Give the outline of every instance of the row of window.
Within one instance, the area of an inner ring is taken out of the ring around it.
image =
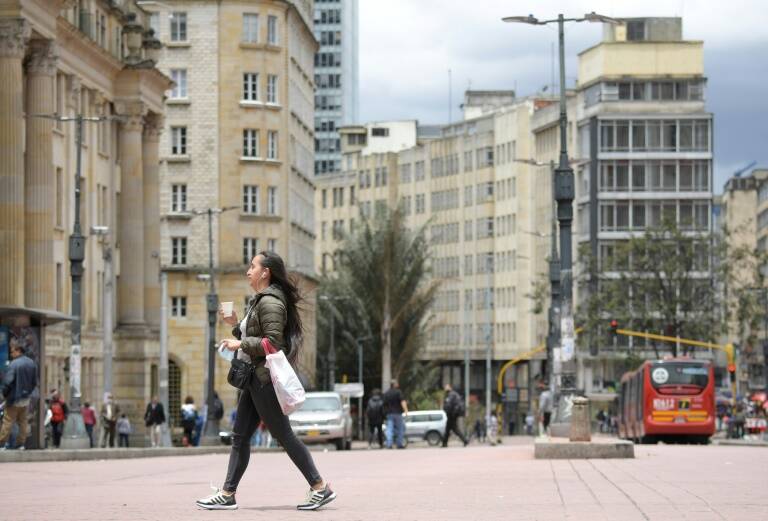
[[[474,291],[474,300],[473,297],[473,289],[464,289],[464,310],[474,310],[476,305],[479,310],[492,308],[505,309],[516,307],[516,287],[502,287],[500,288],[479,288]],[[460,298],[461,292],[458,290],[445,290],[437,293],[435,299],[433,310],[437,312],[450,312],[461,311],[461,302]]]
[[[331,236],[333,240],[337,241],[342,239],[345,231],[345,222],[344,218],[339,220],[333,220],[331,224]],[[327,240],[328,223],[325,221],[321,221],[321,240]],[[347,230],[351,233],[354,231],[356,224],[355,218],[350,218]]]
[[[174,266],[183,266],[187,265],[188,237],[171,237],[171,264]],[[249,237],[243,238],[242,259],[242,263],[245,265],[249,264],[254,256],[260,251],[258,238]],[[267,251],[276,251],[277,245],[277,239],[271,238],[267,240]]]
[[[341,88],[342,84],[341,79],[341,74],[315,74],[315,81],[316,87],[320,89],[331,88]]]
[[[431,208],[433,212],[443,211],[458,208],[459,206],[459,189],[448,189],[450,190],[435,191],[431,192]]]
[[[259,103],[261,101],[260,78],[261,74],[252,72],[243,72],[242,95],[241,102]],[[188,73],[187,69],[170,69],[170,75],[175,84],[170,94],[170,100],[187,100],[189,96],[188,85]],[[278,104],[278,88],[279,90],[278,76],[273,74],[266,74],[266,104]]]
[[[261,204],[260,187],[255,185],[244,185],[242,192],[242,212],[249,214],[261,214]],[[176,213],[188,211],[187,184],[171,184],[171,211]],[[267,188],[267,196],[266,215],[278,215],[278,206],[277,187],[271,186]]]
[[[432,345],[443,345],[447,346],[464,345],[483,345],[489,342],[509,343],[516,341],[516,323],[511,322],[507,323],[478,323],[474,326],[463,326],[463,340],[461,334],[462,326],[458,325],[440,325],[436,326],[430,331],[429,342]]]
[[[768,210],[763,210],[763,211],[759,213],[757,221],[758,230],[761,230],[767,227],[768,227]]]
[[[339,52],[320,52],[315,54],[314,63],[315,61],[315,67],[341,67],[342,63],[342,54]]]
[[[710,185],[709,161],[705,160],[691,161],[687,160],[655,161],[600,161],[599,192],[625,191],[641,192],[646,191],[709,191]]]
[[[319,24],[341,24],[341,9],[319,9],[315,11],[315,17],[314,21],[316,25]]]
[[[617,257],[618,248],[624,245],[627,241],[600,241],[599,252],[599,263],[601,269],[631,270],[641,268],[637,263],[633,255]],[[693,271],[705,271],[709,269],[709,245],[703,242],[696,242],[693,244],[692,267]],[[668,244],[668,251],[672,253],[679,249],[680,245],[674,244]],[[648,254],[643,254],[639,260],[646,263],[649,259]]]
[[[250,159],[262,159],[261,152],[261,132],[257,129],[243,129],[243,142],[242,157]],[[184,126],[171,126],[170,147],[171,156],[186,156],[189,154],[188,143],[188,127]],[[277,131],[267,131],[267,154],[266,159],[271,160],[279,160],[279,135]]]
[[[189,26],[188,17],[186,12],[172,12],[168,15],[169,19],[170,41],[177,43],[187,43],[189,40]],[[258,13],[243,13],[242,22],[242,29],[241,40],[245,43],[260,43],[260,34],[261,32],[260,21],[262,19]],[[278,23],[278,17],[273,15],[268,15],[266,21],[267,27],[267,34],[266,43],[277,46],[279,42]],[[150,26],[154,31],[156,36],[161,35],[160,18],[160,12],[155,12],[150,14]]]
[[[683,119],[681,120],[600,120],[600,151],[605,152],[628,151],[635,152],[658,151],[676,152],[695,151],[710,151],[709,131],[710,121],[705,119]]]
[[[661,225],[664,220],[669,219],[677,223],[681,229],[707,231],[709,227],[710,206],[708,201],[697,202],[685,200],[655,200],[649,201],[634,200],[630,201],[600,201],[599,226],[601,231],[619,231],[640,230]]]

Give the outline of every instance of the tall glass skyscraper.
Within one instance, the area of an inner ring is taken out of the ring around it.
[[[356,123],[358,119],[359,105],[358,28],[358,0],[316,0],[314,6],[314,34],[320,45],[315,58],[315,175],[319,175],[341,171],[341,149],[338,129],[342,126]]]

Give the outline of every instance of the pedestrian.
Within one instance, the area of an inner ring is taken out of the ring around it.
[[[497,416],[491,412],[486,418],[486,424],[487,438],[491,446],[495,446],[497,442],[498,434],[498,429],[499,425]]]
[[[58,390],[53,390],[52,393],[50,406],[52,415],[51,418],[51,424],[53,440],[53,444],[55,448],[59,448],[65,422],[69,411],[66,403],[60,397]]]
[[[525,418],[525,423],[526,435],[530,436],[533,435],[533,431],[535,419],[532,411],[528,411]]]
[[[102,427],[101,431],[102,435],[101,444],[101,448],[105,448],[108,444],[110,448],[114,448],[115,444],[115,440],[117,419],[119,418],[120,410],[119,406],[115,403],[111,392],[105,392],[100,412],[100,418]]]
[[[442,444],[443,447],[447,447],[449,437],[451,432],[455,433],[463,443],[465,447],[470,443],[459,428],[458,423],[459,418],[465,415],[466,409],[463,401],[461,397],[457,392],[453,390],[450,384],[445,384],[444,390],[446,394],[444,399],[443,408],[447,415],[447,422]]]
[[[194,435],[193,433],[197,423],[198,416],[199,416],[194,403],[194,398],[191,396],[187,396],[181,409],[181,425],[183,429],[184,435],[182,442],[185,447],[194,446]]]
[[[159,447],[161,443],[162,427],[166,420],[163,404],[159,402],[158,396],[154,396],[151,401],[147,406],[144,417],[145,425],[149,432],[151,447]]]
[[[383,404],[383,411],[386,416],[386,447],[390,450],[393,446],[393,441],[397,446],[399,450],[405,448],[405,427],[403,415],[408,413],[407,403],[402,394],[397,380],[393,379],[390,383],[390,389],[382,396]]]
[[[384,421],[384,404],[380,389],[374,389],[372,395],[369,399],[367,404],[365,413],[368,421],[369,429],[368,447],[372,448],[374,438],[377,432],[377,437],[379,448],[384,448],[382,425]]]
[[[234,352],[236,357],[252,366],[252,375],[239,399],[227,474],[222,489],[216,489],[212,495],[197,501],[199,507],[207,509],[237,509],[235,495],[240,481],[248,465],[251,451],[250,440],[260,421],[264,421],[271,434],[280,444],[303,475],[310,487],[305,499],[296,506],[300,510],[315,510],[335,499],[336,495],[318,472],[311,454],[293,432],[288,417],[283,413],[277,398],[266,363],[264,341],[268,341],[277,351],[282,351],[290,362],[295,362],[298,358],[303,336],[303,327],[298,307],[301,297],[295,282],[289,279],[282,257],[271,251],[262,251],[252,259],[246,275],[250,286],[257,293],[250,299],[243,321],[238,321],[236,313],[225,314],[220,308],[220,316],[225,323],[233,327],[232,332],[235,338],[222,341],[222,347]]]
[[[117,421],[117,430],[119,437],[119,447],[129,448],[129,435],[131,434],[132,430],[130,422],[125,413],[123,413]]]
[[[15,338],[11,338],[10,345],[10,355],[12,360],[6,369],[2,382],[0,390],[4,398],[5,404],[2,425],[0,429],[0,450],[4,450],[6,443],[11,435],[14,424],[18,424],[18,434],[15,441],[20,450],[24,450],[28,431],[27,414],[32,395],[38,385],[37,370],[37,364],[30,358],[26,356],[23,348]]]
[[[208,411],[207,403],[203,403],[202,407],[196,417],[195,422],[193,433],[192,444],[194,446],[199,446],[202,435],[207,421]]]
[[[90,403],[86,401],[81,408],[81,413],[87,434],[88,434],[90,448],[94,447],[93,436],[94,428],[97,422],[95,410],[91,407]]]
[[[734,437],[738,439],[742,439],[744,437],[745,431],[746,416],[743,403],[736,406],[736,411],[733,418],[734,428]]]
[[[548,386],[546,381],[540,381],[539,384],[540,393],[539,400],[539,416],[542,427],[541,435],[547,435],[551,419],[553,407],[553,401],[552,394]]]

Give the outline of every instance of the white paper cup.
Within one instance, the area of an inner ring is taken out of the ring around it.
[[[233,307],[234,303],[232,302],[222,302],[221,305],[222,312],[224,317],[231,317],[233,313]]]

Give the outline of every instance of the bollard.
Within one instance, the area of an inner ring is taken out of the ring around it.
[[[589,411],[589,399],[582,397],[574,397],[572,404],[572,410],[569,441],[573,442],[576,441],[587,442],[591,441],[591,433]]]

